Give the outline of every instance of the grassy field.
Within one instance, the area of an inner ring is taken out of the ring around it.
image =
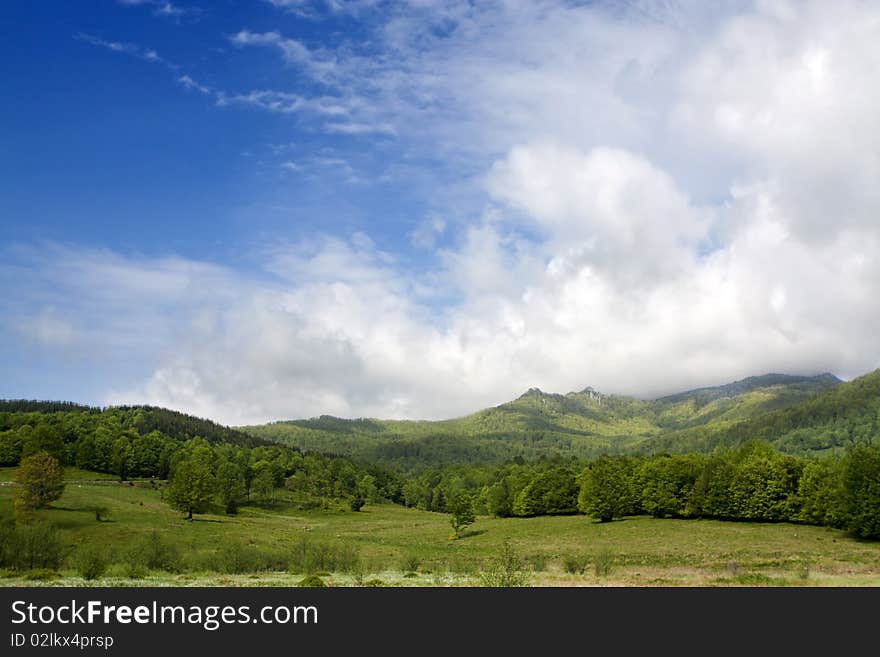
[[[835,529],[784,524],[763,524],[694,520],[660,520],[638,516],[601,525],[584,516],[498,519],[480,516],[463,538],[451,541],[448,516],[386,504],[368,505],[358,514],[337,506],[319,510],[301,510],[292,498],[280,499],[272,509],[246,505],[236,517],[208,512],[189,522],[162,502],[159,490],[148,482],[121,484],[79,471],[67,470],[68,484],[62,497],[38,516],[58,527],[71,552],[84,542],[107,546],[117,558],[130,544],[154,532],[180,547],[187,573],[152,572],[136,579],[124,578],[121,563],[112,566],[104,577],[90,584],[139,586],[162,585],[296,585],[304,574],[280,571],[233,575],[210,570],[224,545],[239,544],[245,549],[283,554],[304,541],[344,546],[358,555],[358,567],[322,575],[330,585],[351,585],[375,579],[394,586],[435,586],[480,585],[480,573],[499,556],[506,540],[524,560],[533,586],[695,586],[712,585],[880,586],[880,543],[856,540]],[[86,584],[72,569],[61,569],[63,577],[46,582],[29,581],[20,574],[4,573],[0,586]],[[11,514],[10,470],[0,470],[0,516]],[[583,572],[568,573],[563,566],[577,556],[587,565]],[[108,521],[95,521],[93,506],[106,506]],[[603,559],[611,561],[609,574],[597,574],[595,564]]]

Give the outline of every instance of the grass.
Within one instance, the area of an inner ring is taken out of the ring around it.
[[[325,510],[299,510],[295,499],[282,494],[273,508],[244,505],[238,516],[227,516],[218,508],[189,522],[162,502],[159,490],[147,482],[124,483],[85,479],[82,472],[68,471],[69,482],[62,497],[38,516],[59,528],[72,557],[79,545],[105,545],[111,553],[121,554],[133,541],[154,532],[177,545],[192,571],[180,574],[146,572],[135,578],[126,577],[122,564],[114,562],[103,576],[87,582],[68,566],[57,579],[28,580],[23,573],[0,574],[0,585],[127,585],[132,586],[295,585],[304,578],[303,573],[272,572],[227,574],[209,571],[203,566],[225,546],[236,542],[248,549],[279,553],[290,552],[303,539],[350,547],[360,556],[357,569],[321,577],[330,586],[350,586],[378,579],[390,586],[438,586],[479,585],[479,573],[501,553],[505,540],[531,566],[531,584],[539,586],[753,586],[776,585],[807,586],[880,586],[880,543],[857,540],[835,529],[784,524],[739,523],[705,520],[677,520],[636,517],[601,524],[582,516],[498,519],[480,516],[466,537],[451,542],[448,516],[386,504],[368,505],[355,514],[339,502]],[[0,486],[0,515],[11,515],[11,485]],[[591,565],[574,573],[565,573],[565,561],[571,554],[585,559]],[[96,503],[110,510],[109,521],[96,522],[93,510]],[[592,566],[613,554],[613,568],[607,573]],[[0,481],[9,480],[9,469],[0,470]]]

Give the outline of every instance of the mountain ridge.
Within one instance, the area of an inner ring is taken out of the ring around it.
[[[304,450],[330,451],[371,460],[393,461],[405,468],[437,462],[503,461],[516,457],[531,459],[547,456],[593,457],[605,453],[630,453],[655,449],[673,449],[662,437],[681,433],[688,442],[704,447],[703,434],[720,435],[721,431],[751,418],[802,404],[814,396],[847,384],[828,372],[811,376],[771,373],[747,378],[724,385],[693,389],[651,400],[599,392],[591,387],[565,394],[545,392],[532,386],[517,398],[452,419],[435,421],[362,418],[348,420],[326,415],[309,419],[280,421],[240,429],[263,438],[292,444]]]

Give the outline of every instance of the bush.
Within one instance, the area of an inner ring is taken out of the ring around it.
[[[3,565],[22,571],[32,571],[38,569],[58,569],[62,559],[63,547],[56,529],[49,525],[39,523],[15,527],[7,525],[0,529],[0,552],[4,561]]]
[[[95,505],[90,508],[94,513],[96,522],[102,522],[107,520],[110,514],[108,507],[99,505]]]
[[[153,530],[150,534],[143,537],[131,547],[124,557],[124,562],[135,572],[140,569],[155,570],[163,570],[170,573],[175,573],[181,570],[182,560],[178,546],[161,537],[157,531]]]
[[[254,550],[248,548],[240,543],[234,542],[223,544],[217,556],[214,569],[231,574],[239,574],[260,571],[258,556]]]
[[[292,572],[309,573],[320,571],[355,572],[360,566],[360,556],[358,552],[353,546],[323,542],[313,542],[304,538],[295,544],[288,560],[288,567]]]
[[[499,554],[481,574],[481,584],[486,587],[514,587],[527,586],[529,581],[529,573],[523,569],[523,561],[516,553],[508,541],[505,541]]]
[[[583,555],[566,555],[563,560],[563,568],[566,573],[571,574],[584,574],[588,566],[589,562],[588,558]]]
[[[127,561],[122,564],[122,571],[124,576],[130,579],[142,579],[147,575],[148,571],[147,567],[143,564],[136,561]]]
[[[74,557],[74,566],[78,574],[87,580],[94,580],[99,578],[106,573],[109,563],[109,558],[106,549],[100,546],[89,544],[83,544],[77,551]]]
[[[7,568],[14,567],[14,562],[17,549],[17,537],[14,523],[4,521],[0,521],[0,568]]]
[[[595,558],[594,567],[594,572],[597,577],[609,575],[612,570],[614,558],[614,555],[612,551],[607,549],[599,552]]]
[[[532,567],[533,571],[538,572],[542,572],[546,570],[547,564],[548,559],[546,555],[542,554],[534,554],[529,557],[529,561]]]
[[[809,561],[804,559],[805,560],[800,560],[797,564],[797,572],[799,579],[804,580],[808,580],[810,576],[811,570],[811,565]]]
[[[309,575],[300,581],[298,584],[299,587],[326,587],[327,585],[319,576],[315,575]]]
[[[50,580],[61,578],[62,574],[52,569],[42,568],[44,569],[37,569],[29,571],[24,575],[23,579],[30,581],[52,581]]]
[[[401,571],[405,573],[413,572],[417,572],[421,564],[421,558],[413,554],[404,556],[401,562]]]
[[[387,584],[381,579],[377,578],[373,578],[365,582],[364,585],[366,587],[383,587]]]

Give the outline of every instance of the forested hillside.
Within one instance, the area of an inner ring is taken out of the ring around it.
[[[745,379],[725,386],[695,390],[651,401],[600,393],[590,388],[562,395],[531,389],[515,400],[461,418],[435,422],[415,422],[368,419],[346,420],[329,416],[241,428],[251,435],[296,446],[306,450],[331,451],[410,470],[440,463],[499,463],[516,458],[528,460],[555,455],[584,458],[602,455],[652,450],[656,440],[673,433],[695,442],[745,420],[777,410],[796,406],[840,385],[841,381],[828,373],[809,378],[773,374]],[[666,443],[657,443],[657,449],[670,449]]]
[[[877,442],[880,437],[880,369],[788,407],[759,415],[728,426],[713,426],[669,432],[645,442],[641,447],[642,451],[707,452],[720,445],[733,446],[755,439],[765,441],[782,451],[799,454],[820,453],[859,444]]]
[[[318,453],[305,455],[298,448],[272,443],[208,421],[165,409],[145,406],[94,408],[61,403],[16,400],[0,402],[0,466],[17,465],[27,458],[45,453],[62,465],[113,475],[121,481],[142,478],[163,480],[174,477],[175,471],[183,465],[193,489],[204,488],[203,494],[192,497],[199,503],[191,505],[190,511],[211,502],[216,497],[230,511],[245,499],[272,500],[276,489],[283,487],[299,495],[304,505],[324,504],[329,499],[349,500],[354,507],[370,499],[401,500],[401,481],[380,467],[356,463],[347,458]]]

